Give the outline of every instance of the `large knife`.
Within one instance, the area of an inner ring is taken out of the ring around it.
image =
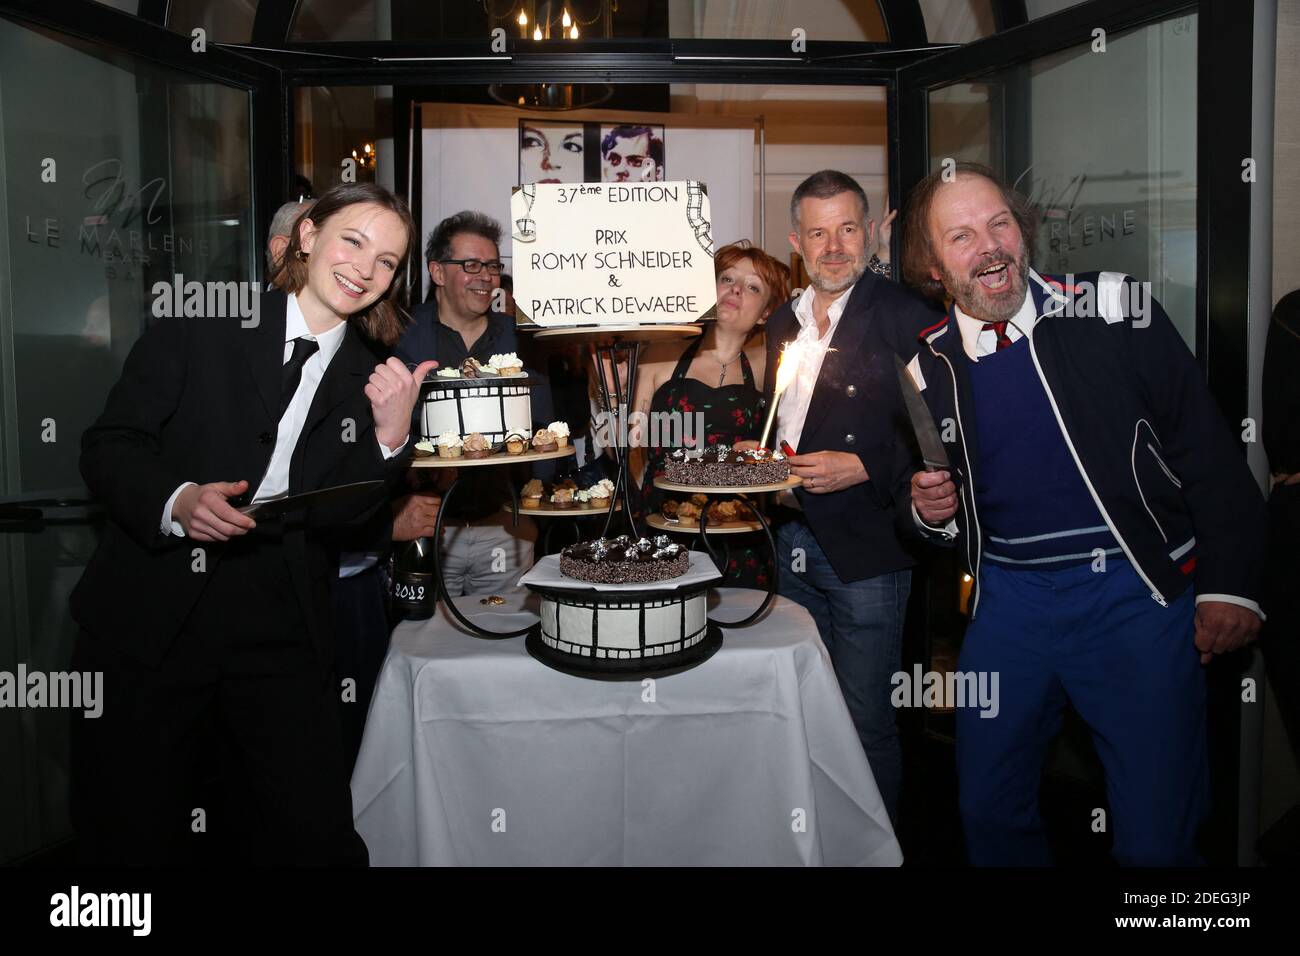
[[[903,400],[922,455],[922,460],[927,471],[949,470],[949,459],[933,418],[906,365],[896,353],[894,359]]]
[[[382,480],[372,480],[345,484],[293,495],[285,495],[253,502],[236,510],[257,520],[279,517],[292,512],[319,505],[332,505],[351,498],[363,496],[380,488],[386,483]]]

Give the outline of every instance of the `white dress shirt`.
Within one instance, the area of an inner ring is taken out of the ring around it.
[[[299,384],[289,405],[279,422],[275,444],[267,471],[253,498],[256,502],[280,495],[288,491],[290,463],[316,392],[330,362],[340,347],[346,333],[346,322],[340,322],[326,332],[315,334],[310,333],[295,294],[287,298],[285,340],[282,365],[292,357],[294,339],[301,337],[315,340],[320,347],[304,363]],[[172,508],[179,494],[195,482],[183,482],[166,501],[160,530],[165,534],[183,535],[184,531],[180,523],[172,518]],[[405,444],[391,450],[379,443],[384,459],[393,457]]]
[[[827,311],[829,326],[824,336],[819,336],[817,323],[813,309],[813,300],[816,290],[810,285],[801,295],[793,310],[801,329],[795,339],[802,349],[799,371],[780,399],[776,429],[776,448],[783,439],[798,453],[802,453],[800,442],[808,410],[826,353],[831,345],[839,321],[853,288],[846,290],[831,303]],[[775,369],[768,373],[775,376]]]
[[[798,453],[803,453],[799,446],[808,410],[826,354],[830,347],[844,309],[853,290],[852,286],[835,299],[827,309],[828,327],[825,335],[819,337],[818,327],[813,308],[813,300],[816,290],[810,285],[801,295],[792,310],[801,328],[795,339],[802,349],[798,373],[780,398],[775,439],[779,449],[783,440]],[[797,498],[789,489],[777,495],[777,503],[791,509],[803,510]],[[777,370],[773,369],[767,373],[774,376]]]

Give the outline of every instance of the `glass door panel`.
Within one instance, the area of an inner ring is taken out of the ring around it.
[[[81,432],[97,417],[131,347],[151,319],[152,286],[177,274],[201,281],[251,281],[259,243],[252,233],[250,92],[179,72],[120,51],[0,19],[0,219],[9,225],[0,241],[0,672],[66,670],[76,632],[66,602],[98,540],[96,519],[78,470]],[[67,710],[2,708],[0,717],[0,863],[49,846],[67,836]],[[24,509],[38,507],[47,521],[24,521]]]
[[[1033,264],[1041,272],[1064,274],[1098,270],[1122,271],[1148,282],[1190,347],[1195,348],[1196,306],[1196,226],[1197,16],[1193,13],[1107,37],[1105,52],[1094,52],[1090,44],[1048,55],[983,76],[976,82],[959,82],[931,89],[928,94],[928,153],[931,170],[948,157],[987,163],[1014,184],[1042,212]]]

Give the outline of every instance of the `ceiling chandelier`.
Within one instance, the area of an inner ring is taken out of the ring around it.
[[[493,9],[491,0],[483,0],[490,27],[503,26],[522,40],[529,40],[539,44],[551,41],[575,41],[585,38],[609,38],[613,36],[613,16],[617,9],[617,0],[521,0],[511,3],[507,11],[500,13]],[[541,83],[490,84],[488,92],[493,99],[508,106],[543,111],[563,111],[594,107],[608,100],[614,94],[610,84]],[[565,47],[557,43],[556,50],[563,51]]]

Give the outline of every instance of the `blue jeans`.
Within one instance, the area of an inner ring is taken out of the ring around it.
[[[901,570],[850,583],[841,582],[804,520],[794,520],[780,526],[776,533],[779,568],[779,593],[805,607],[813,617],[833,665],[846,703],[891,820],[895,820],[901,786],[902,766],[895,710],[891,702],[892,676],[901,669],[901,642],[912,571]],[[796,549],[803,549],[802,562]]]
[[[960,807],[969,858],[974,865],[1051,865],[1052,857],[1039,811],[1039,792],[1046,751],[1061,725],[1064,706],[1072,704],[1089,727],[1105,770],[1114,858],[1122,865],[1188,866],[1202,862],[1195,848],[1196,830],[1208,811],[1209,785],[1206,733],[1206,684],[1194,638],[1194,597],[1191,588],[1162,608],[1127,561],[1111,560],[1105,573],[1094,573],[1090,563],[1055,571],[1008,570],[986,560],[981,570],[979,607],[965,635],[958,669],[999,675],[1000,698],[996,718],[982,718],[978,709],[957,707],[956,746]]]

